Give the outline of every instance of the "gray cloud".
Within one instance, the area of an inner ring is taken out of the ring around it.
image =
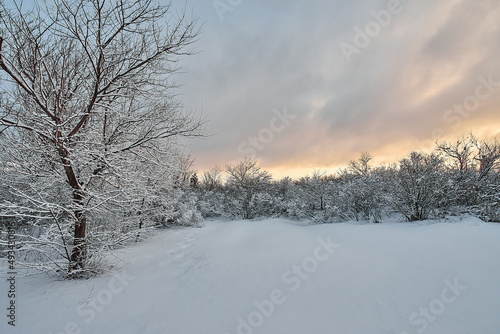
[[[443,120],[443,113],[455,103],[461,103],[478,86],[478,77],[492,75],[499,80],[500,29],[497,22],[500,12],[500,3],[494,0],[476,1],[472,0],[418,1],[401,1],[403,12],[392,17],[390,24],[373,38],[369,46],[353,56],[350,64],[344,57],[340,48],[342,42],[353,44],[355,26],[363,29],[373,18],[371,12],[387,9],[387,1],[244,1],[225,16],[222,23],[210,1],[190,0],[188,4],[205,24],[197,48],[203,52],[184,61],[186,73],[178,78],[184,85],[181,90],[185,104],[189,107],[203,111],[210,121],[206,132],[215,135],[203,140],[189,143],[197,168],[204,169],[239,158],[238,145],[248,137],[256,135],[270,123],[273,108],[282,109],[285,105],[297,118],[258,154],[266,167],[326,168],[344,164],[365,150],[389,160],[412,149],[423,148],[434,140],[432,133],[435,128],[442,128],[448,136],[454,136],[468,130],[483,131],[484,126],[495,124],[500,102],[500,90],[485,102],[457,129]],[[180,0],[175,5],[185,5]]]

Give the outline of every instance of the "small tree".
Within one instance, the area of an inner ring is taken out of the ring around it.
[[[250,158],[246,158],[242,161],[234,165],[227,165],[226,170],[228,177],[227,184],[238,201],[244,218],[247,219],[253,218],[254,214],[253,214],[251,205],[255,195],[259,191],[269,184],[272,178],[270,174],[259,167],[256,160]]]
[[[499,168],[500,164],[500,142],[496,138],[490,141],[479,141],[475,140],[475,145],[477,149],[477,153],[473,160],[478,161],[479,165],[479,175],[478,180],[480,181],[487,177],[491,172]]]
[[[205,172],[204,173],[201,180],[201,185],[204,189],[209,190],[213,190],[221,188],[223,184],[222,177],[222,171],[220,167],[216,166],[210,170]]]
[[[424,220],[428,218],[431,212],[439,207],[443,197],[443,183],[441,179],[443,162],[439,156],[434,154],[429,155],[417,152],[412,152],[409,157],[400,161],[400,166],[394,191],[394,204],[397,210],[405,216],[409,221]]]
[[[500,222],[500,157],[500,143],[497,138],[495,138],[489,141],[476,141],[475,144],[477,149],[477,153],[474,159],[478,162],[479,166],[476,189],[477,189],[479,199],[475,211],[480,217],[488,221]]]
[[[360,157],[357,161],[355,160],[350,161],[349,165],[348,170],[351,174],[360,176],[363,175],[368,175],[371,169],[370,164],[371,159],[372,161],[372,156],[367,152],[363,152]]]
[[[368,220],[372,219],[376,223],[380,222],[382,218],[382,211],[385,203],[382,191],[383,187],[381,179],[378,174],[376,169],[369,165],[372,159],[371,155],[365,152],[361,154],[360,159],[351,161],[347,169],[342,171],[340,179],[341,183],[339,200],[339,205],[342,210],[342,216],[351,218]]]
[[[474,145],[475,139],[473,135],[467,137],[463,136],[460,140],[459,138],[455,143],[445,142],[437,143],[437,151],[441,153],[446,157],[452,159],[455,169],[463,173],[473,169],[473,161]]]

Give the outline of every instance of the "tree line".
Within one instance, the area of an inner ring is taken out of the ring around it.
[[[454,142],[439,142],[432,153],[412,152],[398,163],[375,166],[371,164],[372,158],[368,153],[363,153],[358,160],[351,161],[347,167],[332,175],[317,171],[311,176],[294,179],[287,177],[280,180],[273,180],[268,172],[261,169],[255,160],[247,159],[223,169],[217,167],[203,174],[194,192],[198,199],[199,208],[205,218],[249,219],[267,217],[284,217],[298,219],[309,219],[319,222],[339,222],[351,220],[363,220],[381,222],[384,217],[398,215],[404,220],[413,221],[440,218],[451,215],[472,214],[486,221],[500,222],[500,142],[496,139],[484,142],[471,135],[463,137]]]

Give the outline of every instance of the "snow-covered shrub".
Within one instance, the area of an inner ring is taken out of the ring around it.
[[[174,210],[173,215],[171,219],[176,226],[182,226],[199,227],[203,226],[203,217],[201,213],[198,209],[197,204],[198,199],[195,193],[189,190],[184,190],[186,191],[181,191],[177,194],[175,203],[174,204]]]
[[[479,189],[479,195],[480,199],[477,205],[475,205],[473,209],[473,213],[482,219],[486,221],[495,222],[500,222],[500,173],[496,173],[491,175],[483,180],[482,185]]]
[[[402,214],[410,221],[421,220],[425,220],[441,206],[445,198],[445,182],[443,178],[443,161],[438,155],[432,154],[428,155],[423,153],[413,152],[409,157],[400,161],[400,166],[393,191],[393,202],[395,209]]]

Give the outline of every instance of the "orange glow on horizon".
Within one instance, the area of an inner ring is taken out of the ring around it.
[[[357,160],[360,156],[361,152],[352,152],[344,161],[328,163],[323,163],[313,166],[307,158],[300,160],[287,161],[280,163],[266,163],[259,159],[259,164],[261,168],[270,172],[274,180],[279,180],[287,176],[296,179],[307,176],[312,176],[314,172],[318,171],[327,175],[335,175],[342,169],[346,168],[351,160]],[[435,147],[436,139],[419,140],[421,141],[409,139],[387,144],[382,146],[375,150],[367,151],[373,156],[372,166],[397,163],[413,151],[422,151],[426,153],[432,152]],[[500,138],[500,122],[492,122],[487,125],[477,125],[476,129],[473,133],[479,140],[490,140],[494,138]],[[441,141],[454,141],[464,135],[468,135],[467,132],[456,131],[449,134],[438,140]],[[205,171],[215,167],[215,163],[213,166],[199,170],[198,173],[201,176]],[[223,170],[226,164],[218,164]],[[235,160],[227,163],[232,164],[239,162]]]

